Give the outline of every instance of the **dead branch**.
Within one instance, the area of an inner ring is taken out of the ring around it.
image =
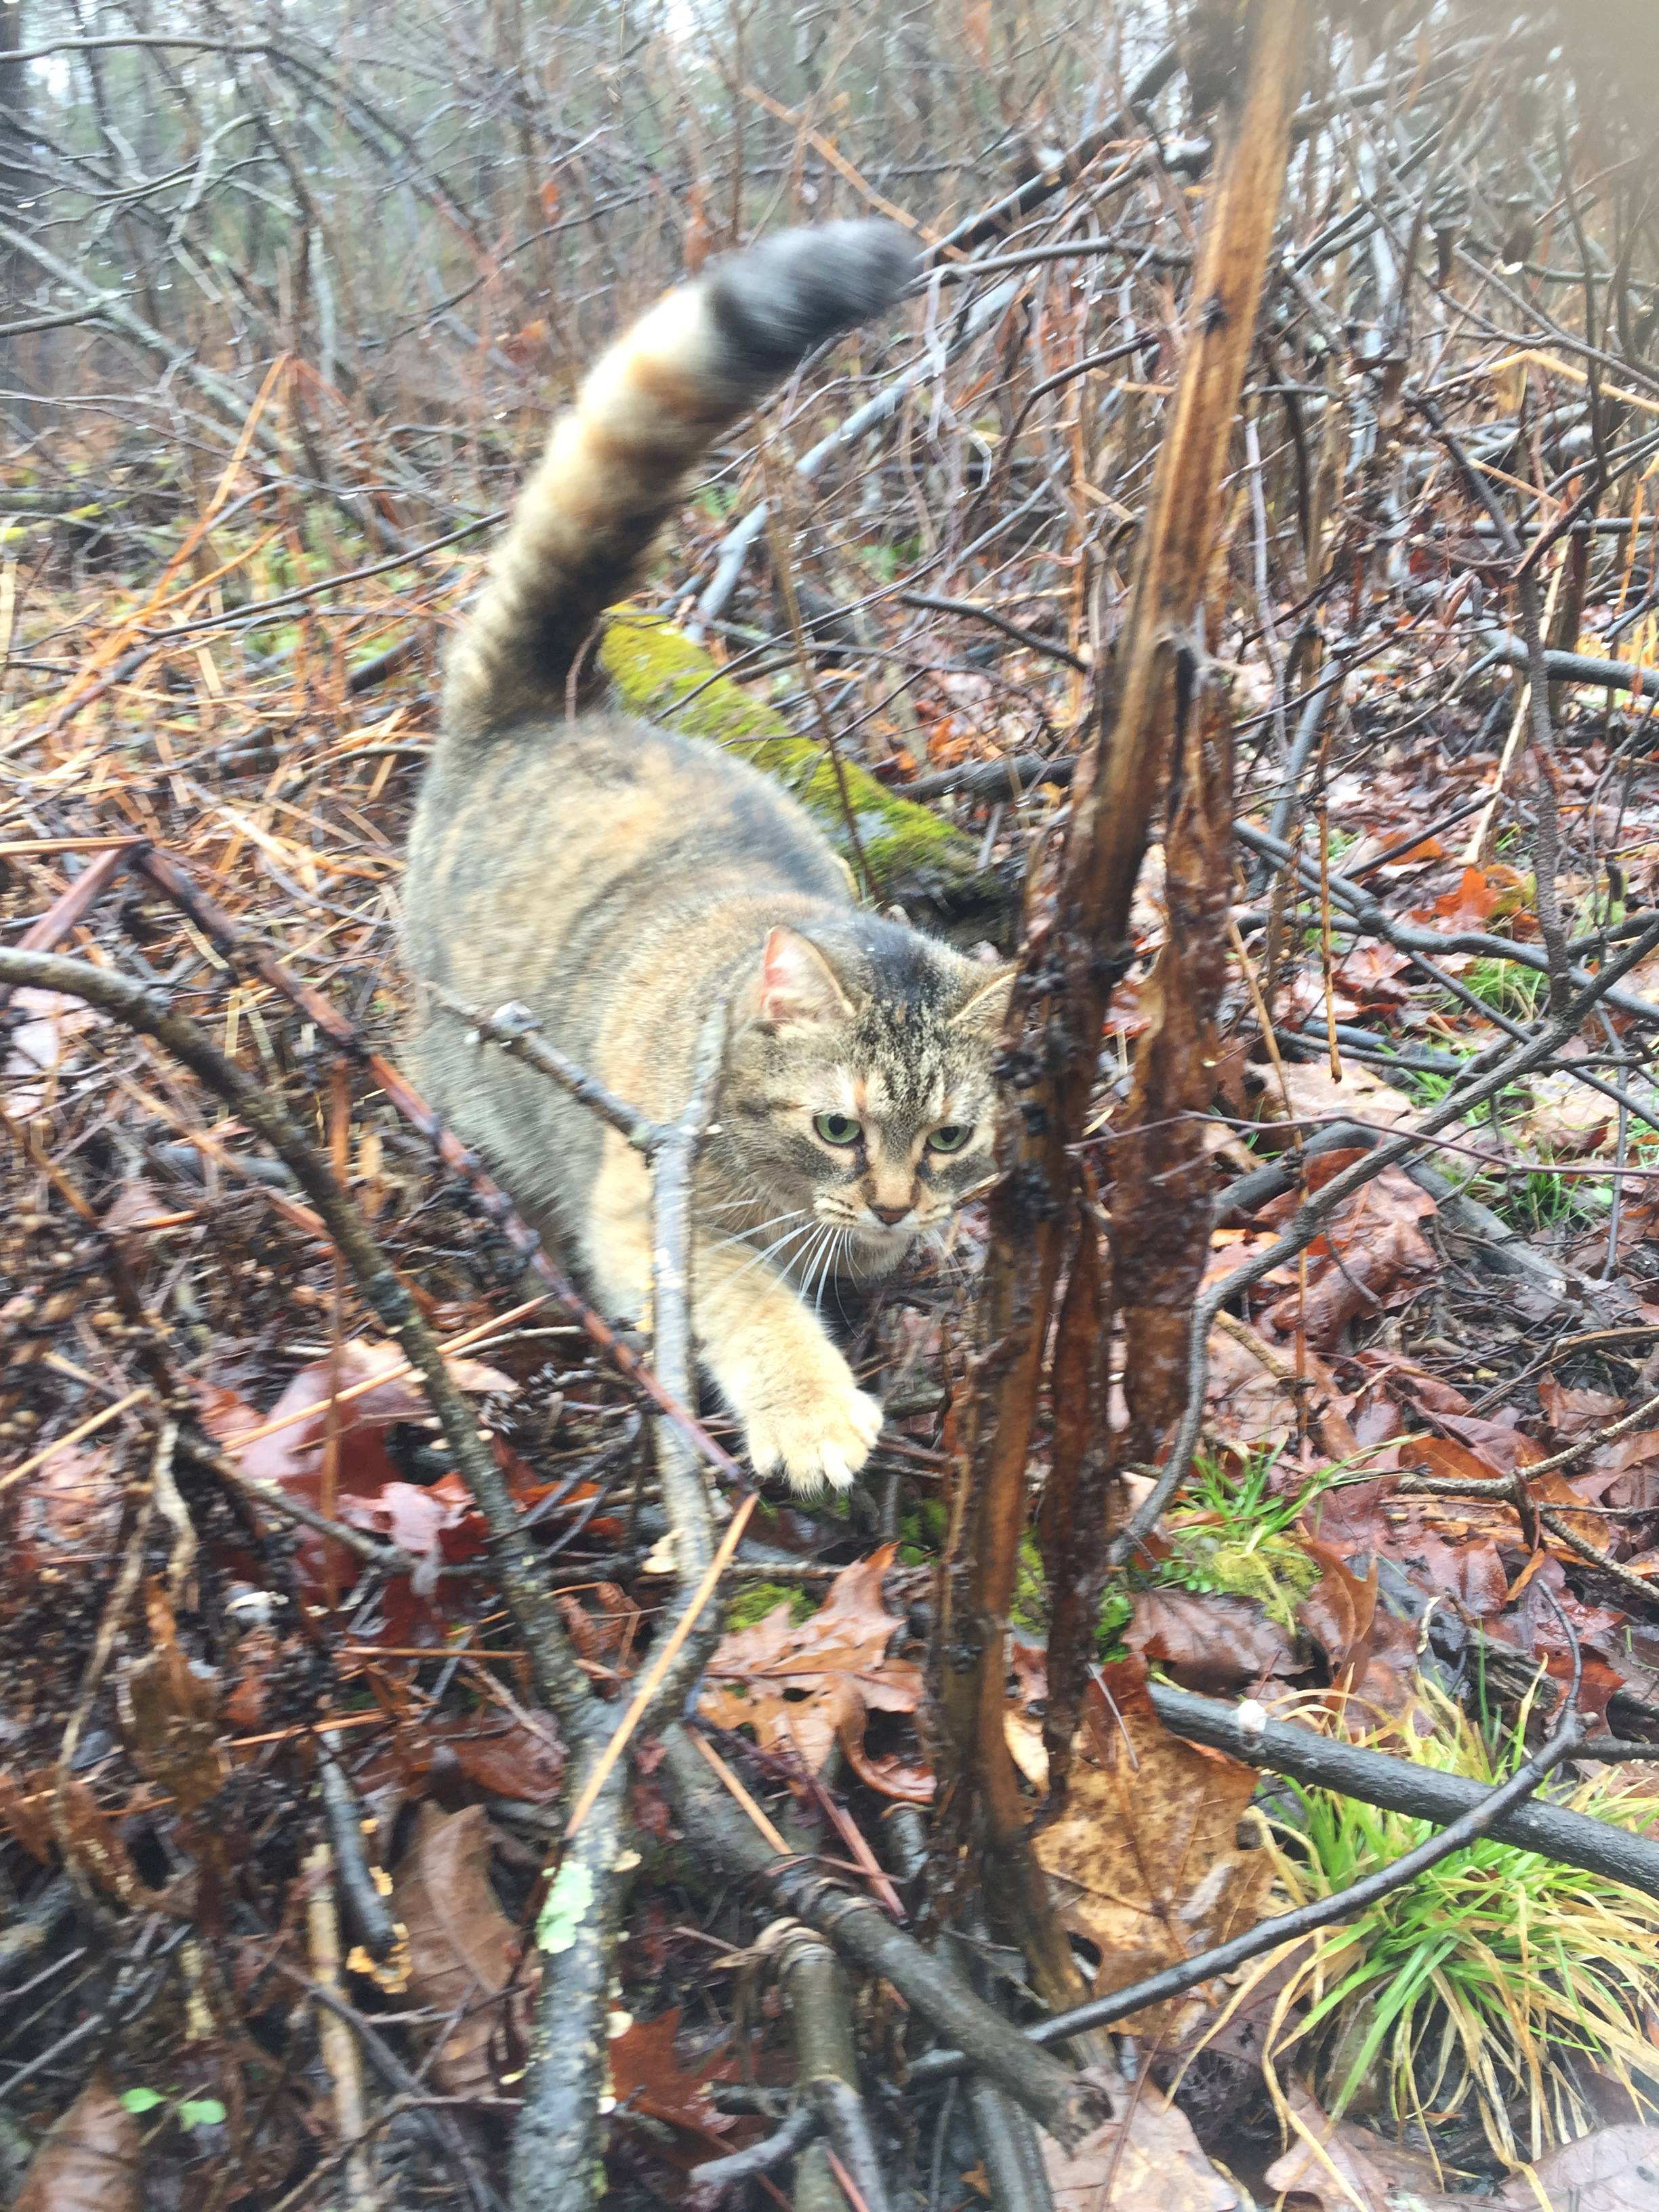
[[[1480,1794],[1480,1802],[1425,1843],[1334,1894],[1273,1917],[1221,1945],[1122,1989],[1081,2004],[1025,2032],[1032,2043],[1048,2045],[1106,2027],[1280,1948],[1351,1917],[1492,1830],[1493,1824],[1527,1802],[1553,1770],[1572,1755],[1584,1735],[1584,1721],[1571,1706],[1548,1741],[1504,1784]],[[932,2084],[963,2068],[963,2053],[931,2053],[911,2069],[911,2082]]]
[[[576,1742],[589,1726],[586,1682],[571,1653],[532,1548],[518,1527],[517,1513],[500,1469],[452,1378],[434,1337],[402,1282],[385,1261],[361,1213],[278,1101],[218,1050],[196,1025],[173,1012],[165,997],[106,970],[53,955],[0,950],[0,983],[27,984],[76,997],[154,1037],[228,1103],[283,1160],[325,1223],[371,1310],[398,1340],[422,1383],[460,1470],[484,1515],[497,1570],[544,1694]]]
[[[1304,0],[1257,12],[1239,121],[1206,222],[1193,287],[1196,311],[1139,546],[1133,592],[1116,662],[1116,697],[1077,790],[1059,884],[1049,905],[1031,918],[1002,1059],[1008,1095],[1000,1128],[989,1256],[975,1314],[975,1365],[962,1416],[962,1491],[939,1581],[938,1650],[952,1656],[936,1677],[942,1753],[938,1805],[941,1864],[963,1865],[975,1820],[982,1820],[996,1894],[1009,1900],[1042,1993],[1059,2002],[1079,1989],[1079,1973],[1025,1844],[1026,1806],[1006,1741],[1003,1642],[1025,1513],[1026,1476],[1053,1293],[1076,1206],[1068,1149],[1080,1134],[1096,1073],[1097,1042],[1109,994],[1128,964],[1127,919],[1156,800],[1203,662],[1200,615],[1215,548],[1222,478],[1278,210],[1310,15]]]
[[[762,1881],[784,1910],[819,1930],[850,1962],[890,1982],[907,2003],[961,2045],[973,2065],[1004,2087],[1039,2124],[1063,2142],[1075,2142],[1103,2118],[1097,2091],[1051,2058],[1036,2069],[1027,2064],[1030,2046],[952,1972],[891,1923],[876,1905],[813,1870],[810,1862],[776,1855],[709,1780],[706,1765],[678,1725],[664,1733],[665,1770],[687,1832],[712,1859],[746,1881]]]
[[[1246,1763],[1374,1805],[1434,1821],[1456,1820],[1484,1802],[1486,1794],[1480,1782],[1335,1739],[1307,1728],[1154,1683],[1148,1692],[1165,1727]],[[1651,1895],[1659,1895],[1659,1845],[1648,1837],[1562,1807],[1534,1802],[1516,1806],[1492,1822],[1488,1832],[1504,1841],[1554,1860],[1600,1873]],[[1574,1759],[1601,1757],[1604,1753],[1593,1737],[1574,1749]],[[1659,1747],[1626,1747],[1617,1755],[1659,1755]]]

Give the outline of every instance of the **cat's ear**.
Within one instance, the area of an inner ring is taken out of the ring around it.
[[[952,1026],[974,1036],[992,1040],[1000,1035],[1006,1020],[1017,968],[1015,962],[986,971],[984,981],[976,982],[951,1015]]]
[[[775,927],[767,938],[757,984],[753,1012],[755,1019],[772,1024],[805,1024],[839,1023],[851,1018],[853,1008],[828,959],[809,939],[787,927]]]

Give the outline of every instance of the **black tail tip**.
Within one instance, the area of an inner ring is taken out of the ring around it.
[[[885,219],[830,223],[781,233],[714,264],[708,275],[711,309],[743,368],[769,376],[781,374],[817,344],[890,307],[918,271],[919,258],[915,241],[901,226]]]

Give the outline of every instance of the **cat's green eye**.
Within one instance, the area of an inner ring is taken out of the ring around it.
[[[856,1143],[861,1133],[861,1125],[857,1120],[838,1112],[825,1112],[814,1116],[813,1127],[816,1133],[824,1142],[836,1147],[848,1147]]]
[[[928,1149],[939,1153],[952,1153],[963,1150],[973,1134],[973,1126],[965,1124],[944,1125],[932,1132],[927,1140]]]

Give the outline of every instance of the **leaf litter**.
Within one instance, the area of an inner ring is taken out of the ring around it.
[[[9,1494],[0,1815],[26,1904],[62,1873],[96,1901],[123,1970],[143,1985],[159,1928],[191,1931],[149,2010],[110,2037],[105,2075],[74,2043],[20,2097],[34,2162],[16,2201],[125,2211],[160,2176],[155,2202],[256,2202],[337,2140],[309,2033],[293,2002],[312,1962],[299,1869],[318,1829],[316,1744],[325,1741],[356,1793],[366,1873],[391,1881],[410,1985],[349,1974],[350,2002],[496,2137],[522,2092],[535,1945],[568,1761],[506,1630],[480,1521],[420,1394],[343,1291],[316,1222],[195,1086],[77,1001],[25,991],[0,1058],[26,1200],[4,1228],[9,1358],[1,1421],[30,1473]],[[1123,1984],[1283,1905],[1260,1826],[1284,1793],[1169,1733],[1145,1697],[1146,1670],[1392,1742],[1423,1727],[1429,1690],[1511,1716],[1572,1683],[1587,1711],[1619,1735],[1652,1736],[1659,1717],[1659,1642],[1640,1584],[1659,1577],[1659,1417],[1602,1438],[1659,1391],[1659,1204],[1632,1073],[1631,1111],[1581,1079],[1617,1074],[1646,1034],[1611,1009],[1573,1052],[1515,1085],[1431,1163],[1449,1197],[1394,1169],[1366,1182],[1303,1255],[1236,1300],[1206,1386],[1206,1447],[1218,1459],[1275,1454],[1269,1493],[1318,1492],[1285,1524],[1304,1563],[1269,1597],[1168,1581],[1102,1635],[1064,1805],[1044,1816],[1040,1594],[1012,1656],[1013,1726],[1041,1858],[1094,1987]],[[286,579],[229,523],[215,550],[251,580],[90,713],[30,748],[3,918],[27,926],[76,878],[52,840],[159,832],[239,919],[362,1011],[373,1042],[398,1032],[386,914],[407,811],[407,739],[430,736],[429,664],[475,574],[418,565],[354,586],[353,605],[279,628],[257,609]],[[849,1830],[875,1859],[933,1792],[924,1644],[933,1559],[947,1533],[960,1342],[947,1276],[875,1330],[908,1385],[933,1390],[890,1426],[884,1513],[874,1525],[790,1504],[753,1571],[802,1570],[787,1598],[718,1644],[697,1699],[730,1776],[796,1843],[846,1864]],[[1541,943],[1527,769],[1473,856],[1449,816],[1501,781],[1509,678],[1464,670],[1479,641],[1457,611],[1466,580],[1490,569],[1481,516],[1442,471],[1445,455],[1380,414],[1384,472],[1408,456],[1424,503],[1386,583],[1354,550],[1368,541],[1382,474],[1328,487],[1340,511],[1318,636],[1291,648],[1338,655],[1345,681],[1319,791],[1330,842],[1304,807],[1300,850],[1379,901],[1389,928],[1480,933],[1517,950]],[[1533,970],[1449,944],[1433,956],[1456,994],[1384,939],[1339,928],[1327,967],[1320,892],[1284,869],[1233,899],[1274,1033],[1265,1036],[1242,967],[1229,967],[1212,1102],[1194,1149],[1216,1204],[1234,1176],[1278,1165],[1288,1188],[1231,1206],[1213,1251],[1216,1273],[1259,1249],[1361,1152],[1307,1150],[1337,1121],[1408,1125],[1462,1067],[1542,1004]],[[634,1782],[641,1832],[652,1839],[620,1956],[611,2179],[621,2203],[663,2201],[687,2171],[776,2119],[792,2046],[774,1995],[744,1980],[753,1916],[678,1860],[673,1818],[647,1770]],[[457,1358],[544,1556],[574,1649],[608,1696],[624,1695],[662,1613],[664,1528],[637,1434],[638,1408],[549,1313]],[[933,616],[937,669],[906,700],[871,690],[858,742],[897,786],[912,774],[999,768],[1076,720],[1071,678],[1050,654]],[[1659,807],[1641,741],[1645,708],[1564,690],[1555,765],[1571,840],[1561,877],[1577,959],[1601,952],[1659,890]],[[1064,2156],[1045,2147],[1056,2199],[1091,2212],[1243,2200],[1216,2162],[1237,2147],[1164,2093],[1197,2028],[1231,1993],[1211,1987],[1134,2024],[1140,2077],[1097,2141]],[[401,1268],[448,1333],[489,1324],[507,1301],[488,1234],[398,1128],[382,1099],[348,1099],[337,1156]],[[175,1556],[164,1516],[134,1540],[152,1480],[143,1338],[86,1241],[89,1215],[136,1279],[210,1434],[252,1484],[316,1511],[415,1562],[374,1564],[180,1467],[202,1540],[194,1563]],[[330,1080],[304,1024],[204,952],[161,900],[137,886],[84,927],[100,960],[177,975],[232,1054],[313,1112]],[[112,665],[154,579],[151,536],[112,532],[118,566],[6,563],[4,617],[27,646],[26,727],[56,710],[60,651]],[[1303,2207],[1420,2203],[1440,2212],[1434,2160],[1387,2130],[1331,2121],[1302,2082],[1253,2179]],[[1471,2154],[1445,2201],[1644,2208],[1653,2197],[1654,2131],[1605,2086],[1593,2131],[1502,2171]],[[1559,364],[1494,369],[1471,330],[1459,352],[1458,418],[1540,501],[1583,499],[1571,453],[1550,443],[1583,388]],[[1139,959],[1112,1009],[1090,1165],[1109,1194],[1112,1116],[1123,1102],[1115,1071],[1159,1018],[1168,888],[1149,870],[1133,914]],[[1651,659],[1655,639],[1613,634],[1645,588],[1639,527],[1591,534],[1594,558],[1562,641]],[[1355,395],[1375,370],[1290,309],[1273,399],[1351,425]],[[1065,805],[1063,774],[1030,782],[1021,803],[941,804],[999,865],[1018,874]],[[58,1921],[9,2063],[48,2051],[92,2018],[109,1986],[56,1975],[75,1945]],[[1297,574],[1295,453],[1269,449],[1262,550],[1290,637],[1315,579]],[[1188,250],[1172,181],[1144,224],[1164,223],[1168,253],[1121,270],[1150,345],[1173,349],[1169,273]],[[1030,377],[1093,344],[1094,296],[1028,294]],[[825,487],[829,538],[803,546],[828,605],[852,594],[838,563],[879,556],[884,584],[903,570]],[[1071,605],[1075,562],[1038,551],[981,583],[1039,626]],[[952,395],[928,435],[994,442],[988,352],[946,365]],[[872,1978],[858,2020],[865,2064],[896,2079],[915,2033]],[[1213,639],[1271,713],[1301,678],[1268,666],[1254,617]],[[1127,483],[1150,452],[1159,386],[1138,376],[1113,404]],[[345,687],[382,635],[415,646],[379,720]],[[1401,1486],[1522,1478],[1559,1522],[1528,1533],[1510,1504]],[[313,517],[276,550],[319,582],[358,557],[337,539],[325,562],[307,546]],[[206,2147],[176,2116],[224,2092],[232,2146]],[[1264,822],[1278,778],[1243,760],[1240,811]],[[1504,1271],[1492,1218],[1566,1291]],[[236,495],[273,514],[290,490],[249,461]],[[73,1776],[58,1771],[64,1723],[86,1680],[90,1702]],[[101,1644],[102,1608],[130,1553],[143,1571]],[[690,520],[687,572],[717,557],[709,514]],[[895,605],[869,610],[885,648],[913,654]],[[501,348],[510,365],[549,342],[527,317]],[[190,524],[189,494],[169,489],[172,544]],[[952,2176],[973,2171],[973,2146],[945,2143]],[[186,2081],[188,2055],[209,2050],[214,2081]],[[1579,1460],[1539,1477],[1527,1470],[1571,1444]],[[1246,516],[1232,550],[1250,599]],[[419,2185],[453,2185],[429,2150]]]

